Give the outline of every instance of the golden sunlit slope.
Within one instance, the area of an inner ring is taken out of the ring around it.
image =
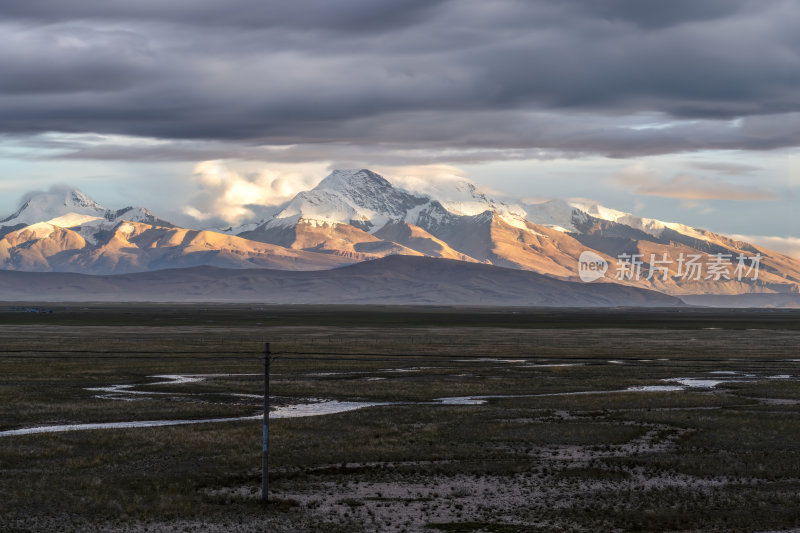
[[[379,238],[359,228],[349,224],[300,219],[295,225],[262,228],[239,235],[245,238],[298,250],[337,255],[359,261],[378,258],[390,255],[422,255],[421,253],[400,244]]]
[[[122,221],[107,229],[101,228],[88,232],[85,228],[63,228],[49,224],[41,223],[8,233],[0,241],[0,267],[7,270],[82,272],[101,274],[134,272],[147,270],[205,265],[233,268],[249,268],[256,267],[299,270],[327,269],[353,262],[352,260],[334,255],[295,250],[213,232],[153,226],[141,223]],[[92,241],[80,233],[92,234]]]
[[[490,261],[494,264],[515,267],[563,278],[576,277],[578,258],[585,247],[569,235],[559,231],[529,223],[525,229],[509,225],[495,214],[491,221],[490,234],[492,243]]]
[[[800,285],[800,261],[767,249],[704,231],[710,240],[698,238],[699,233],[687,236],[670,229],[658,237],[622,224],[594,219],[588,220],[582,231],[567,232],[527,222],[524,228],[508,224],[498,213],[487,212],[471,217],[451,217],[433,228],[436,236],[454,248],[478,261],[532,271],[564,279],[578,280],[579,257],[584,250],[594,252],[610,264],[603,280],[647,288],[675,295],[690,294],[795,293]],[[735,274],[740,253],[748,258],[761,253],[761,260],[757,275],[743,271],[742,281]],[[685,276],[685,271],[679,272],[679,257],[701,256],[702,276]],[[638,277],[620,275],[623,268],[620,260],[625,254],[637,257],[642,263]],[[717,253],[726,256],[728,277],[709,275],[708,267]],[[666,256],[669,262],[665,264],[668,271],[667,279],[663,279],[663,271],[655,269],[650,276],[650,262],[661,260]]]
[[[402,221],[388,223],[376,232],[375,236],[385,240],[400,244],[423,255],[433,257],[471,261],[475,261],[475,259],[450,247],[447,243],[437,238],[418,226]]]
[[[673,294],[797,293],[800,288],[800,260],[779,253],[772,250],[710,232],[695,229],[690,236],[671,229],[655,236],[618,223],[594,219],[580,228],[580,232],[572,234],[585,248],[596,251],[607,257],[615,258],[606,276],[616,280],[620,265],[616,258],[623,254],[631,255],[638,254],[644,264],[642,280],[623,281]],[[756,272],[743,271],[742,281],[737,279],[736,271],[739,255],[745,257],[745,265],[749,267],[751,258],[760,253],[760,265]],[[686,267],[681,268],[680,258],[687,260],[693,256],[701,256],[702,270],[700,276],[688,275]],[[724,275],[718,278],[707,269],[721,253],[728,279]],[[663,272],[657,270],[651,279],[647,279],[651,263],[668,269],[667,279],[663,280]],[[667,262],[658,265],[666,256]]]
[[[86,242],[82,236],[72,231],[46,223],[38,223],[7,234],[0,241],[0,268],[17,270],[46,271],[52,270],[50,262],[52,258],[58,258],[59,262],[68,257],[72,257],[86,247]]]

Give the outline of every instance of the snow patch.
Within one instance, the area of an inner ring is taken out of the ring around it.
[[[71,212],[64,215],[48,220],[47,223],[56,226],[64,228],[73,228],[90,222],[101,221],[105,221],[105,218],[92,215]]]
[[[55,230],[55,226],[51,224],[44,222],[40,222],[28,226],[19,230],[17,230],[17,234],[27,233],[31,233],[35,239],[42,239],[49,238],[53,234]]]

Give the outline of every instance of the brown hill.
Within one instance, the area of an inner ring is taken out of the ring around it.
[[[168,268],[177,268],[206,265],[228,268],[270,268],[300,270],[326,269],[351,263],[353,259],[327,254],[291,249],[276,245],[252,241],[239,237],[212,232],[123,221],[91,233],[95,241],[88,241],[79,227],[67,228],[41,223],[8,233],[0,239],[0,268],[8,270],[75,272],[99,274],[126,273]]]
[[[391,257],[324,271],[288,271],[257,269],[238,270],[200,267],[108,276],[94,276],[78,274],[0,271],[0,293],[5,301],[194,301],[341,304],[397,304],[585,307],[630,306],[667,307],[685,305],[679,299],[651,291],[608,283],[587,284],[559,280],[531,272],[452,260],[404,256]]]

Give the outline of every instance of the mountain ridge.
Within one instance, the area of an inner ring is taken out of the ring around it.
[[[793,294],[800,292],[800,261],[758,246],[698,228],[641,217],[599,205],[557,200],[534,203],[499,200],[463,178],[433,185],[428,192],[408,190],[367,169],[333,171],[316,185],[269,211],[274,214],[258,222],[221,231],[177,227],[142,208],[107,209],[78,190],[58,187],[31,197],[0,225],[0,268],[8,270],[66,271],[99,274],[128,273],[205,264],[242,269],[267,267],[291,270],[318,270],[395,255],[424,256],[509,267],[572,281],[580,280],[579,263],[583,252],[591,252],[608,265],[604,280],[671,294],[708,294],[729,295],[755,293]],[[725,256],[725,266],[731,273],[739,256],[751,267],[758,255],[758,278],[739,279],[683,276],[675,259],[697,255],[704,259],[703,268],[710,269],[715,255]],[[624,277],[622,256],[640,258],[641,277]],[[662,276],[657,266],[658,258],[670,256],[672,263]]]
[[[671,307],[685,305],[681,300],[652,291],[608,283],[589,285],[559,280],[532,272],[453,260],[407,256],[393,256],[317,272],[259,269],[235,270],[206,266],[115,275],[97,276],[74,273],[51,273],[0,271],[0,290],[8,301],[83,301],[230,302],[345,304],[383,304],[501,306],[589,307],[630,306]]]
[[[338,250],[354,250],[359,244],[374,243],[376,237],[383,238],[384,253],[408,253],[393,247],[389,232],[381,229],[398,224],[407,224],[417,233],[429,235],[449,248],[445,256],[530,270],[565,279],[579,279],[578,266],[581,251],[592,250],[609,263],[611,272],[621,271],[620,255],[643,257],[643,278],[633,280],[617,279],[622,283],[650,288],[671,294],[771,292],[793,293],[800,290],[800,260],[715,233],[681,224],[640,217],[599,205],[554,200],[533,204],[511,204],[492,198],[464,180],[454,182],[455,193],[438,198],[423,193],[412,194],[394,186],[386,179],[366,169],[348,171],[334,171],[309,193],[301,192],[286,204],[290,207],[261,222],[259,228],[239,234],[247,238],[284,245],[293,248],[334,253]],[[717,254],[725,255],[732,271],[735,258],[741,255],[751,262],[756,254],[763,255],[761,279],[745,279],[684,279],[677,264],[672,265],[665,280],[652,278],[653,258],[670,256],[675,264],[683,256],[701,255],[707,268]],[[367,195],[371,202],[364,201],[361,189],[380,188],[380,196],[404,195],[414,201],[393,203],[388,207],[373,203],[378,194]],[[417,253],[443,257],[442,247],[430,247],[430,240],[421,242],[418,250],[410,241],[403,244]],[[278,241],[270,228],[282,227],[282,236],[292,232],[292,238]],[[325,191],[331,191],[336,200],[326,204]],[[360,193],[348,196],[344,192],[354,190]]]

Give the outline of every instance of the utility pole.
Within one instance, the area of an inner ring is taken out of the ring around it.
[[[269,430],[269,392],[270,370],[270,362],[271,356],[270,347],[270,343],[265,343],[264,364],[264,394],[263,405],[264,409],[263,420],[262,447],[262,502],[266,504],[268,500],[269,485],[268,470],[269,457],[268,452]]]

